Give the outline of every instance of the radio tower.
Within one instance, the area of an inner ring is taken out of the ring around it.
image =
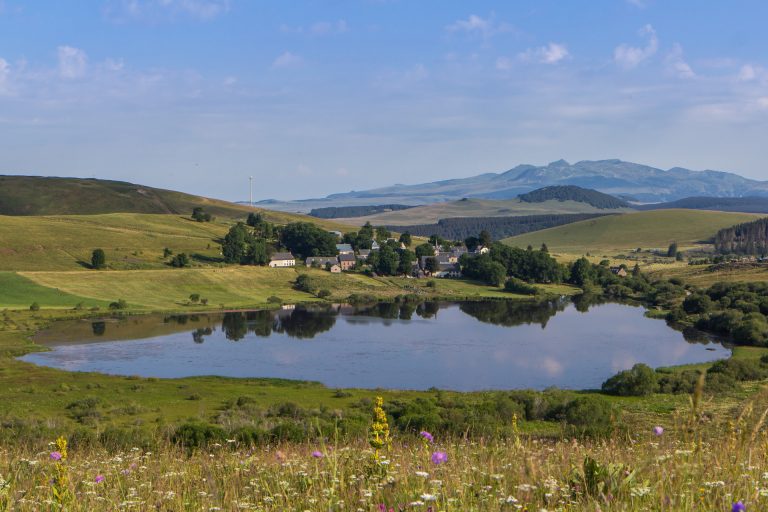
[[[253,206],[253,201],[252,188],[253,176],[250,176],[249,179],[249,204],[252,208]]]

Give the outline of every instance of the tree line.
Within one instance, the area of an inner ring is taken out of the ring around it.
[[[361,217],[389,211],[397,211],[412,208],[415,206],[397,204],[387,204],[383,205],[355,206],[327,207],[312,209],[309,213],[310,216],[323,219],[330,219],[354,217]]]
[[[764,256],[768,254],[768,218],[762,218],[754,221],[740,224],[719,230],[714,237],[714,243],[716,251],[725,254],[733,254],[756,255]]]

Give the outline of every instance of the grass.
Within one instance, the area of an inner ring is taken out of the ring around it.
[[[739,500],[750,510],[768,509],[768,486],[764,472],[768,462],[764,411],[767,391],[761,390],[751,402],[730,411],[719,411],[704,405],[661,420],[664,433],[655,436],[647,427],[615,433],[605,440],[542,440],[521,433],[507,440],[493,439],[475,441],[437,438],[429,445],[409,436],[397,438],[378,460],[363,438],[338,442],[332,434],[316,444],[283,444],[255,449],[235,439],[217,441],[192,452],[168,444],[151,451],[138,447],[106,450],[79,443],[70,446],[59,465],[49,455],[57,446],[5,446],[0,452],[0,474],[4,480],[0,492],[0,506],[22,511],[55,508],[50,502],[54,476],[66,475],[64,486],[66,510],[77,511],[126,509],[145,510],[254,510],[269,512],[288,510],[334,511],[425,510],[451,510],[497,512],[517,510],[649,511],[728,511]],[[445,453],[445,462],[432,462],[434,453]]]
[[[576,254],[594,253],[602,251],[626,251],[638,248],[656,248],[665,250],[671,242],[676,241],[681,250],[697,245],[710,238],[720,229],[756,219],[760,215],[694,210],[656,210],[603,217],[552,228],[505,239],[505,243],[521,247],[531,246],[538,247],[544,242],[553,251]]]
[[[125,213],[115,214],[30,217],[20,216],[0,216],[0,270],[26,271],[31,270],[87,270],[93,249],[102,248],[106,254],[108,267],[115,269],[152,269],[169,268],[162,252],[166,247],[177,253],[184,252],[192,256],[194,265],[209,265],[221,260],[220,241],[233,223],[232,219],[221,218],[209,223],[198,223],[186,216]],[[281,223],[310,220],[328,229],[349,230],[348,226],[297,215],[270,211],[265,217],[272,222]]]
[[[47,308],[72,308],[80,304],[84,307],[106,307],[109,302],[74,295],[55,288],[46,287],[38,284],[31,280],[13,272],[0,272],[0,308],[6,308],[17,309],[29,307],[33,302],[37,302],[40,307]]]
[[[469,199],[425,205],[398,211],[381,213],[363,217],[338,219],[348,224],[361,225],[369,221],[375,225],[384,225],[403,226],[435,223],[440,219],[460,217],[501,217],[548,214],[593,213],[602,213],[632,211],[627,209],[609,210],[602,210],[585,203],[573,201],[560,201],[552,200],[539,203],[527,203],[517,199],[501,200]]]

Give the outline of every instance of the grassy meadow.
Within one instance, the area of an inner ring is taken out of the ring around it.
[[[513,246],[525,247],[529,245],[538,247],[545,242],[551,251],[576,254],[632,250],[638,248],[656,248],[665,250],[671,242],[676,241],[682,250],[701,244],[710,238],[720,229],[759,218],[760,215],[752,214],[690,210],[657,210],[602,217],[556,227],[508,238],[503,241]]]

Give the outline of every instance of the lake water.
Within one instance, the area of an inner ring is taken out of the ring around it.
[[[36,341],[49,346],[53,351],[26,355],[22,360],[66,370],[166,378],[208,375],[235,377],[265,377],[318,381],[330,387],[476,390],[560,387],[574,389],[597,388],[608,377],[641,361],[653,367],[703,362],[728,357],[731,350],[703,336],[674,330],[663,321],[646,318],[642,307],[612,303],[593,305],[564,299],[540,304],[505,301],[456,303],[386,304],[359,308],[343,306],[176,316],[144,316],[59,322],[37,336]]]

